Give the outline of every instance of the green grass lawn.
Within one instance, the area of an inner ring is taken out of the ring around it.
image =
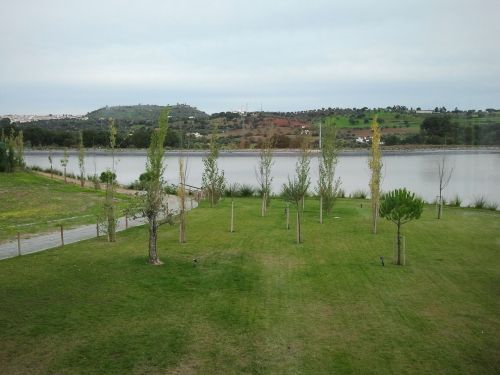
[[[268,217],[260,218],[260,201],[256,199],[236,200],[236,233],[229,233],[229,201],[214,209],[204,206],[189,213],[186,244],[178,245],[178,227],[161,227],[159,241],[160,256],[165,265],[156,267],[147,264],[147,229],[141,226],[118,234],[117,243],[109,244],[99,238],[32,255],[0,261],[0,374],[268,374],[397,373],[468,374],[497,373],[500,366],[500,214],[470,209],[446,209],[444,220],[433,218],[434,208],[428,205],[422,218],[403,227],[407,249],[407,266],[391,265],[395,225],[381,220],[377,236],[370,234],[369,201],[339,199],[334,214],[321,225],[317,223],[317,201],[307,201],[303,227],[304,244],[295,245],[294,230],[285,230],[283,201],[273,201]],[[386,267],[380,265],[379,256],[386,256]]]
[[[57,230],[57,226],[61,224],[69,227],[96,222],[96,216],[102,213],[102,208],[104,200],[104,192],[81,188],[77,185],[69,184],[27,172],[18,172],[10,174],[2,173],[0,177],[0,242],[14,238],[19,231],[23,237],[33,234]],[[125,206],[130,197],[118,194],[118,207]]]

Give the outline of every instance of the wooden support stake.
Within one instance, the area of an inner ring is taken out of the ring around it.
[[[126,213],[125,218],[125,226],[127,230],[128,228],[128,216]]]
[[[17,232],[17,236],[18,250],[18,256],[21,256],[21,247],[20,238],[20,234],[21,233]]]
[[[97,237],[101,236],[100,235],[99,228],[99,219],[97,219],[96,228]]]
[[[320,224],[324,223],[323,222],[323,197],[324,196],[320,195]]]
[[[300,235],[300,214],[299,209],[297,209],[296,218],[296,238],[297,244],[300,244],[301,240]]]
[[[64,234],[63,225],[60,225],[61,241],[63,247],[64,245]]]
[[[231,233],[234,232],[234,201],[232,201],[231,204],[231,222],[230,231]]]
[[[290,219],[289,210],[289,206],[287,203],[286,212],[286,229],[289,230],[290,228]]]

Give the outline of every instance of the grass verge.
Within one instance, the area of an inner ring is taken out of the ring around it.
[[[17,172],[10,174],[2,173],[0,180],[0,242],[14,238],[19,231],[23,237],[46,232],[55,231],[61,223],[69,228],[80,225],[94,223],[96,222],[96,216],[102,213],[102,208],[104,200],[104,192],[69,184],[27,172]],[[121,207],[125,207],[130,198],[122,194],[116,194],[119,213]]]

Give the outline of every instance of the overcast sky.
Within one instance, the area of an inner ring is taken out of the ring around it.
[[[500,0],[427,0],[409,1],[365,0],[336,1],[250,0],[245,1],[213,0],[152,0],[130,1],[92,0],[0,0],[0,114],[57,113],[84,113],[106,105],[189,103],[209,113],[244,108],[254,110],[297,110],[327,107],[375,107],[399,104],[411,107],[483,108],[500,106]]]

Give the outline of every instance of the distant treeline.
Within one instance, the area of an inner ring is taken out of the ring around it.
[[[451,145],[500,145],[500,124],[496,122],[479,124],[472,121],[468,122],[460,122],[449,113],[439,113],[425,117],[420,126],[420,131],[413,132],[396,133],[385,135],[382,139],[386,145],[410,144]],[[108,125],[110,121],[102,119],[85,121],[70,119],[32,122],[24,124],[11,124],[9,119],[5,118],[0,120],[0,130],[9,135],[13,132],[17,134],[19,130],[23,131],[25,145],[29,147],[76,147],[79,143],[79,133],[82,132],[84,146],[88,148],[93,147],[107,147],[109,142]],[[171,148],[206,148],[208,144],[208,138],[204,136],[210,133],[211,124],[205,120],[181,120],[173,123],[169,128],[164,146]],[[117,147],[124,148],[148,148],[154,123],[135,123],[131,121],[117,120],[116,124],[118,129],[117,140]],[[223,136],[218,139],[222,147],[259,147],[262,139],[254,140],[252,136],[247,136],[240,134],[236,136]],[[275,148],[298,148],[301,140],[296,136],[275,133],[273,137]],[[347,147],[360,147],[354,139],[346,138],[342,140]],[[217,114],[218,118],[235,119],[237,115],[229,112]],[[223,132],[227,130],[227,125],[219,125],[219,131]],[[318,143],[317,138],[313,138],[314,142]],[[384,127],[382,119],[379,124]],[[345,137],[342,132],[339,137]],[[313,136],[318,134],[314,131]]]
[[[0,131],[7,135],[12,134],[16,134],[22,129],[25,146],[31,147],[46,147],[50,146],[71,147],[77,147],[79,143],[79,133],[82,132],[83,142],[85,148],[95,147],[105,147],[109,146],[109,134],[107,125],[100,128],[84,129],[77,127],[68,129],[60,128],[53,128],[49,129],[43,126],[31,124],[25,125],[12,124],[6,119],[2,119],[0,123]],[[147,148],[149,145],[152,131],[152,127],[141,126],[132,130],[119,129],[117,135],[117,139],[116,143],[118,148]],[[165,147],[178,148],[182,146],[182,141],[179,132],[173,129],[169,129],[165,142]]]

